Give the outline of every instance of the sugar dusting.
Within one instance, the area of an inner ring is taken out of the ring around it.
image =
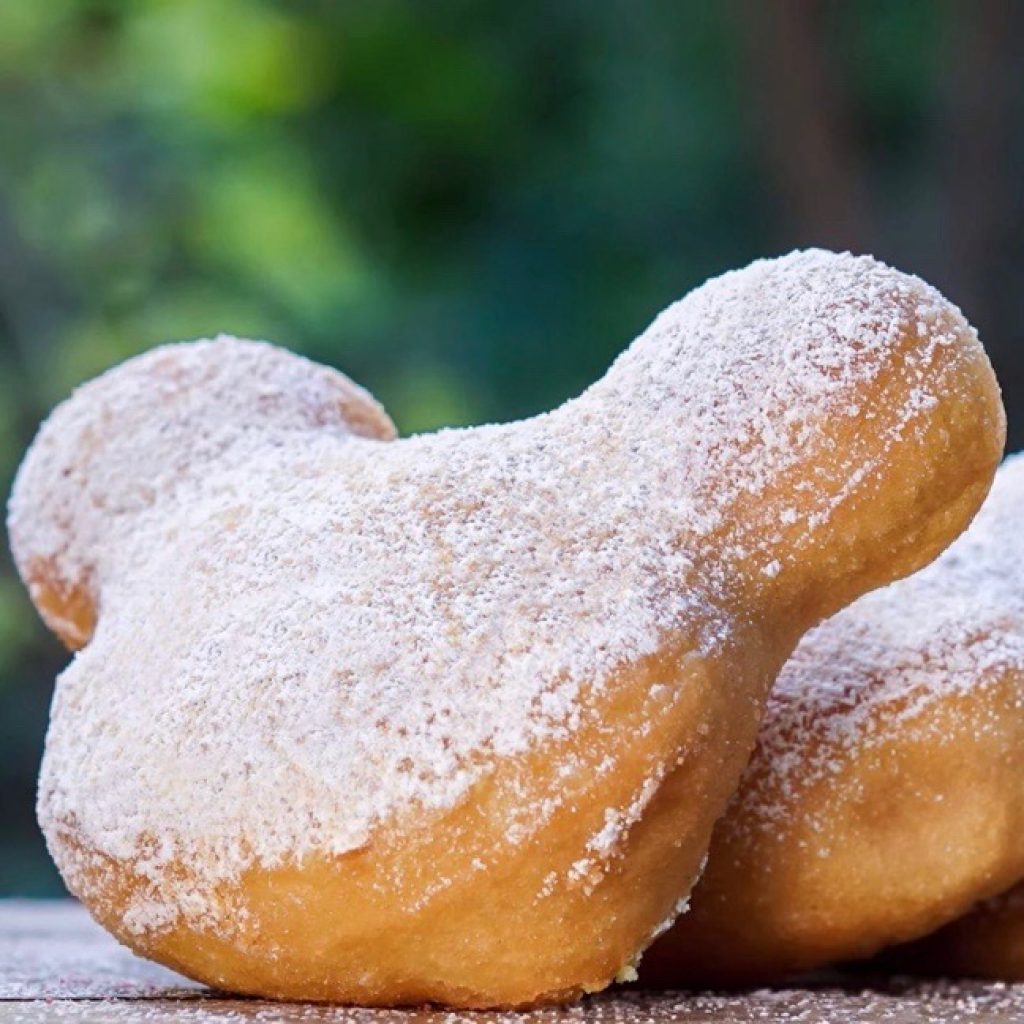
[[[454,1012],[426,1007],[407,1010],[377,1010],[353,1007],[216,999],[81,1002],[53,1001],[45,1004],[45,1018],[35,1004],[11,1004],[4,1024],[36,1024],[41,1020],[82,1024],[376,1024],[724,1024],[948,1024],[966,1022],[981,1024],[1017,1024],[1024,1012],[1024,985],[927,983],[858,986],[851,979],[845,987],[834,986],[811,989],[760,990],[748,994],[626,993],[588,998],[577,1006],[539,1009],[527,1012]]]
[[[101,856],[132,860],[153,885],[129,908],[126,927],[141,932],[210,913],[218,884],[248,869],[358,849],[384,824],[453,809],[497,762],[574,733],[586,702],[615,682],[617,669],[659,649],[670,633],[692,636],[695,655],[716,658],[737,635],[728,594],[777,586],[801,548],[936,402],[934,364],[967,327],[933,288],[869,259],[813,251],[758,263],[710,282],[663,312],[591,389],[554,412],[520,423],[450,431],[388,443],[389,423],[369,397],[344,378],[265,345],[228,339],[157,349],[85,386],[45,424],[19,475],[8,513],[14,551],[23,572],[40,559],[62,579],[96,589],[101,609],[96,635],[60,677],[40,783],[39,818],[72,889],[89,865],[66,842],[78,837]],[[858,404],[865,388],[893,367],[901,329],[918,320],[921,341],[898,366],[921,386],[886,432]],[[643,789],[624,807],[614,807],[582,856],[587,876],[614,853],[650,795]],[[865,466],[863,451],[822,450],[822,425],[840,420],[869,431],[878,463]],[[768,500],[778,480],[805,467],[810,451],[822,476],[801,489],[799,515]],[[525,842],[545,808],[536,806],[508,821],[508,842]],[[187,882],[172,870],[175,861],[197,868]]]
[[[1024,536],[1020,524],[1024,505],[1024,453],[1009,457],[998,471],[991,492],[971,526],[937,561],[913,576],[867,595],[807,635],[781,673],[767,704],[755,754],[736,799],[745,812],[723,818],[723,827],[751,828],[781,837],[796,825],[814,827],[814,821],[795,821],[793,810],[799,793],[842,771],[864,751],[893,741],[894,736],[925,736],[942,743],[947,736],[928,714],[934,703],[951,695],[976,692],[1008,672],[1024,673]],[[980,718],[972,727],[985,730],[990,724]],[[1024,709],[1024,689],[1018,699]]]

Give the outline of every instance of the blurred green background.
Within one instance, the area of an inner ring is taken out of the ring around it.
[[[79,381],[156,343],[224,332],[273,339],[346,371],[380,397],[404,432],[525,415],[551,406],[588,384],[660,308],[714,272],[808,243],[872,252],[933,281],[968,312],[981,331],[1006,391],[1013,447],[1024,444],[1024,47],[1024,5],[1013,0],[695,0],[484,3],[381,0],[1,0],[0,5],[0,482],[4,491],[40,418]],[[0,581],[0,895],[46,895],[62,891],[33,823],[34,786],[53,678],[67,658],[36,620],[4,552]]]

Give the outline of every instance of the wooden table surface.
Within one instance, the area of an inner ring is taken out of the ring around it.
[[[307,1004],[276,1004],[218,994],[131,954],[98,928],[79,907],[69,902],[14,902],[0,902],[0,1024],[79,1021],[89,1024],[164,1024],[244,1024],[248,1022],[334,1022],[338,1024],[565,1024],[669,1024],[798,1022],[804,1024],[955,1022],[1024,1022],[1024,985],[889,982],[872,986],[862,978],[810,988],[789,988],[736,995],[688,994],[645,994],[617,989],[571,1008],[527,1013],[455,1013],[438,1010],[378,1011]]]

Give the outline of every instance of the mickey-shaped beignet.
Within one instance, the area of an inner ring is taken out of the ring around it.
[[[992,372],[971,327],[934,289],[869,259],[815,251],[762,262],[708,283],[662,313],[592,388],[555,411],[523,422],[389,441],[392,427],[371,399],[337,374],[263,345],[228,340],[157,349],[84,386],[45,423],[18,476],[9,521],[18,564],[48,622],[81,650],[59,680],[40,784],[39,817],[67,884],[106,927],[137,951],[219,987],[280,998],[489,1006],[567,999],[628,975],[639,953],[673,918],[698,873],[711,831],[749,757],[767,688],[804,630],[860,593],[922,565],[964,527],[987,490],[1002,441],[1003,416]]]
[[[922,936],[1024,877],[1024,456],[1016,455],[999,468],[990,496],[966,533],[933,564],[910,578],[869,595],[807,635],[785,667],[769,699],[754,756],[727,813],[715,828],[707,870],[693,893],[692,908],[654,948],[645,964],[654,980],[675,984],[724,985],[759,983],[840,960],[866,957],[887,946]],[[937,956],[938,937],[926,949]]]

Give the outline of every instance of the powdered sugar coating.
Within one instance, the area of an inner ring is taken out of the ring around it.
[[[84,385],[51,415],[21,469],[12,501],[10,527],[14,552],[23,576],[32,580],[31,561],[45,561],[56,578],[68,584],[87,582],[107,553],[120,549],[122,532],[134,530],[136,517],[179,488],[210,472],[224,459],[240,460],[251,450],[316,431],[338,437],[394,438],[395,428],[380,405],[367,392],[340,373],[267,345],[241,344],[225,339],[159,348]],[[230,350],[230,359],[219,359],[214,352]],[[17,493],[31,494],[31,501],[18,502]]]
[[[720,827],[755,828],[780,839],[791,829],[815,824],[793,814],[800,793],[841,772],[871,748],[920,735],[941,743],[947,738],[929,715],[929,707],[951,695],[976,693],[1009,672],[1024,673],[1024,537],[1020,525],[1024,506],[1024,453],[1009,457],[1000,468],[988,498],[968,530],[931,565],[910,577],[867,595],[806,635],[781,673],[767,704],[756,751],[736,799],[745,813],[726,815]],[[981,719],[974,727],[987,728]]]
[[[554,412],[517,424],[448,431],[389,444],[357,437],[314,382],[323,371],[266,346],[230,340],[159,350],[108,373],[55,413],[26,460],[11,501],[10,528],[20,566],[40,560],[96,590],[101,610],[95,635],[60,678],[40,784],[39,817],[71,886],[88,867],[64,843],[72,837],[100,855],[134,862],[154,884],[127,912],[130,931],[165,927],[179,914],[201,920],[218,883],[248,869],[358,849],[387,821],[453,808],[497,762],[574,731],[584,702],[681,627],[708,659],[729,647],[739,629],[729,598],[739,587],[763,593],[783,584],[816,532],[939,400],[924,384],[939,353],[961,341],[967,325],[932,288],[869,259],[814,251],[758,263],[710,282],[663,312],[593,388]],[[196,389],[198,414],[169,417],[137,384],[151,361],[162,359],[215,375],[218,387]],[[883,436],[858,399],[893,363],[907,321],[917,323],[921,341],[899,366],[919,387]],[[610,857],[648,798],[642,789],[626,807],[610,808],[606,825],[581,856]],[[805,466],[811,452],[821,479],[803,483],[799,516],[771,500],[778,483]],[[822,445],[823,425],[839,421],[861,431],[844,451]],[[80,472],[83,436],[98,429],[108,446]],[[539,806],[508,822],[509,842],[527,840]],[[186,889],[168,871],[176,861],[196,866],[199,880]],[[294,368],[294,380],[279,380],[270,365]],[[700,559],[713,537],[717,560]]]

